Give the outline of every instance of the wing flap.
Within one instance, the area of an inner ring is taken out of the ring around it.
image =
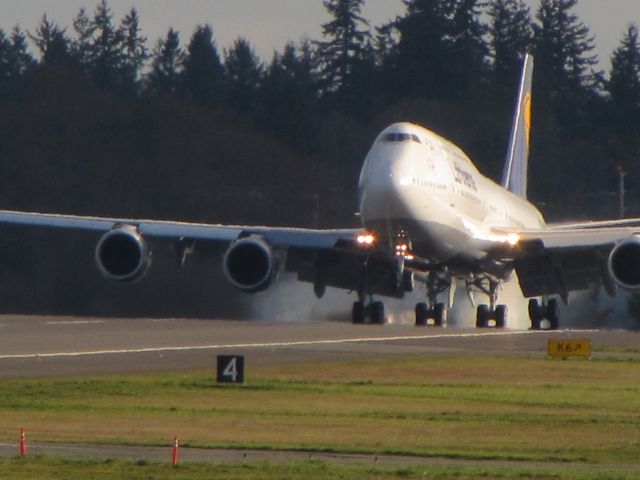
[[[575,291],[585,290],[602,285],[605,281],[606,269],[605,264],[606,252],[597,248],[565,248],[563,249],[543,249],[536,252],[531,252],[518,256],[515,262],[515,267],[523,294],[526,298],[548,295],[558,294],[566,298],[570,292]]]

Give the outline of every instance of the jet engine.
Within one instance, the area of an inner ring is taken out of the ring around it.
[[[609,272],[614,281],[623,289],[631,291],[640,291],[640,237],[634,236],[617,244],[612,250],[610,254],[608,264]]]
[[[142,278],[148,270],[151,264],[151,253],[144,239],[134,226],[118,226],[105,234],[98,242],[95,252],[95,260],[100,273],[109,280],[120,283],[132,283]]]
[[[228,280],[237,288],[248,293],[255,293],[266,290],[276,279],[279,271],[279,260],[267,242],[260,237],[250,236],[234,241],[228,248],[223,258],[223,270]]]

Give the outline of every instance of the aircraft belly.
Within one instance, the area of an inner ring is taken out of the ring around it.
[[[414,253],[421,257],[439,261],[443,261],[459,255],[463,252],[467,252],[470,241],[469,237],[462,232],[449,225],[432,221],[428,221],[407,217],[390,217],[384,218],[372,219],[366,222],[365,227],[369,230],[375,231],[380,242],[391,244],[397,232],[403,231],[407,232],[412,243]]]
[[[415,253],[421,257],[441,261],[458,255],[462,252],[468,252],[471,240],[463,228],[456,228],[457,220],[447,208],[433,198],[429,198],[422,195],[411,195],[407,188],[403,191],[404,195],[389,195],[387,190],[382,189],[378,190],[369,188],[361,205],[361,213],[365,228],[375,232],[380,243],[391,245],[398,232],[404,231],[408,233]]]

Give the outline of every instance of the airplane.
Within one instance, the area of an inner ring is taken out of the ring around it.
[[[523,296],[529,299],[529,315],[532,329],[559,329],[558,298],[568,304],[570,292],[602,286],[613,297],[617,287],[630,291],[640,291],[640,219],[554,224],[546,224],[542,214],[527,198],[527,177],[531,123],[533,56],[526,54],[524,60],[501,184],[483,176],[462,149],[430,130],[411,123],[393,123],[378,135],[365,159],[358,184],[360,228],[332,230],[203,224],[171,221],[92,217],[0,210],[0,223],[95,231],[100,234],[93,259],[100,273],[111,282],[130,283],[141,279],[152,265],[152,253],[148,239],[161,238],[172,240],[180,267],[202,244],[223,242],[227,247],[222,259],[222,270],[230,283],[243,292],[256,293],[269,289],[282,271],[293,272],[300,281],[312,283],[315,295],[321,299],[328,286],[357,293],[352,312],[352,323],[384,323],[386,315],[380,296],[402,299],[420,283],[424,288],[424,300],[415,305],[415,326],[445,326],[457,284],[463,284],[472,302],[478,292],[486,296],[489,302],[476,306],[476,328],[508,327],[508,307],[498,302],[501,286],[516,273]]]

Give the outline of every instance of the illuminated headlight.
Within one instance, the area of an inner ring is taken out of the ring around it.
[[[376,241],[376,239],[374,235],[370,233],[364,233],[366,234],[361,234],[357,236],[357,240],[356,238],[358,244],[365,247],[369,247],[374,245]]]

